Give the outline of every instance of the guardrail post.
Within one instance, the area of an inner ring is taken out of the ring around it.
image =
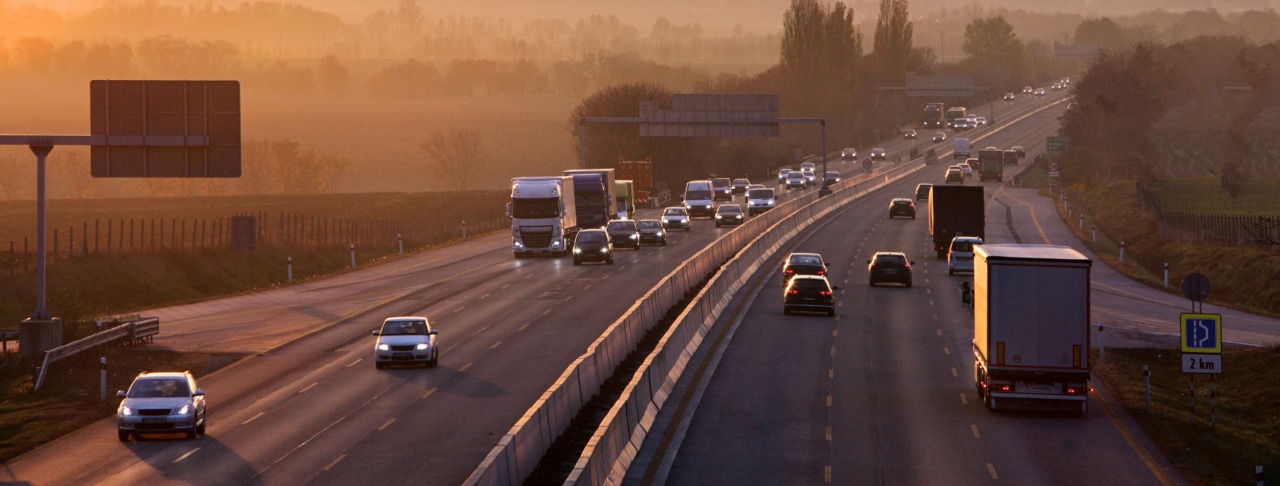
[[[1265,486],[1265,482],[1264,467],[1261,465],[1256,465],[1255,468],[1256,486]]]
[[[1143,367],[1143,378],[1145,401],[1145,405],[1148,411],[1150,411],[1151,406],[1150,373],[1149,366],[1144,364]]]
[[[461,223],[462,233],[462,237],[464,240],[467,236],[467,224],[465,220],[464,219]]]
[[[1124,262],[1125,250],[1125,246],[1126,246],[1124,241],[1122,241],[1120,246],[1119,253],[1119,263],[1123,264]]]
[[[402,256],[404,255],[404,250],[402,234],[397,233],[397,238],[399,251],[399,255]]]
[[[292,284],[293,282],[293,271],[292,258],[287,256],[287,283]]]
[[[1078,229],[1083,230],[1083,220],[1084,218],[1082,213],[1079,217],[1079,222]]]
[[[1096,224],[1092,225],[1092,242],[1096,244],[1097,243]]]
[[[350,246],[350,255],[351,265],[350,263],[351,268],[356,268],[357,265],[355,249],[355,245],[352,243]]]
[[[1164,288],[1169,288],[1169,263],[1165,262],[1163,265],[1163,280]]]
[[[107,357],[100,357],[100,402],[105,402],[107,395]]]

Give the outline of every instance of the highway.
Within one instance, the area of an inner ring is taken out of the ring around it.
[[[105,483],[278,484],[348,484],[358,482],[460,484],[526,409],[595,338],[663,275],[729,228],[716,229],[710,220],[695,220],[693,232],[672,232],[670,246],[618,251],[616,265],[573,267],[568,259],[512,259],[506,231],[330,278],[248,295],[142,313],[160,316],[165,329],[156,344],[180,350],[245,352],[249,357],[200,381],[210,399],[209,433],[201,439],[149,438],[122,443],[114,436],[114,419],[106,419],[4,465],[0,480],[31,484]],[[1129,448],[1096,408],[1083,420],[1037,417],[990,416],[973,400],[967,339],[955,291],[959,279],[945,277],[945,263],[926,258],[924,220],[883,220],[887,195],[851,205],[803,243],[829,256],[842,286],[840,319],[781,316],[778,282],[770,280],[750,305],[725,360],[743,359],[715,376],[739,386],[711,386],[670,477],[680,483],[739,476],[714,476],[715,471],[760,473],[747,482],[815,482],[830,472],[842,482],[857,482],[854,471],[874,471],[889,482],[920,483],[990,481],[992,474],[1026,483],[1060,476],[1072,464],[1033,449],[1056,445],[1133,474],[1133,484],[1151,482]],[[371,362],[372,328],[393,315],[427,315],[440,331],[444,350],[439,368],[375,370]],[[922,277],[914,288],[865,288],[865,259],[874,249],[902,249],[914,256]],[[1056,123],[1053,113],[1033,116],[1018,125],[1015,143],[996,139],[974,143],[1036,147]],[[894,196],[909,196],[916,182],[939,180],[946,164],[938,164],[895,186]],[[913,146],[936,146],[945,155],[951,143],[928,144],[929,131],[921,131],[921,141],[886,141],[891,157]],[[1007,118],[1050,99],[997,104],[996,117]],[[857,164],[835,160],[831,167],[849,176],[862,171]],[[1005,206],[989,203],[989,225],[999,224]],[[740,437],[704,437],[697,434],[709,426]],[[713,415],[755,423],[701,423]],[[714,459],[685,454],[697,449],[720,452]],[[1025,221],[1014,221],[1024,242],[1031,233]],[[1030,196],[1007,190],[1007,205]],[[899,364],[892,374],[873,373]],[[759,453],[787,453],[785,460]]]

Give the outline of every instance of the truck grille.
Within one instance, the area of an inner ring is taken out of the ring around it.
[[[538,232],[522,231],[521,235],[524,244],[526,248],[546,248],[550,246],[552,238],[551,232]]]

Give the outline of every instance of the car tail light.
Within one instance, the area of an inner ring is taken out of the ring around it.
[[[823,276],[825,275],[825,271],[823,270],[818,270],[816,275]]]
[[[788,290],[788,295],[795,295],[799,294],[799,290],[795,289]]]
[[[820,295],[824,296],[828,296],[832,295],[832,292],[828,290],[822,290],[824,291],[820,291]]]
[[[1010,385],[1002,385],[998,388],[1003,392],[1007,392],[1012,390],[1012,386]]]
[[[789,268],[788,268],[784,270],[784,272],[785,274],[790,275],[794,273],[794,270]]]

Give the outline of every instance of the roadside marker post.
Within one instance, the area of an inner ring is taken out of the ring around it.
[[[292,257],[287,257],[287,283],[292,284],[293,282],[293,272]]]
[[[356,268],[357,266],[356,256],[355,249],[355,245],[350,243],[350,252],[351,264],[351,268]]]
[[[100,402],[105,402],[107,395],[107,357],[100,357]]]
[[[1145,396],[1145,403],[1147,411],[1149,412],[1151,408],[1150,372],[1149,366],[1144,364],[1143,367],[1143,380]]]

